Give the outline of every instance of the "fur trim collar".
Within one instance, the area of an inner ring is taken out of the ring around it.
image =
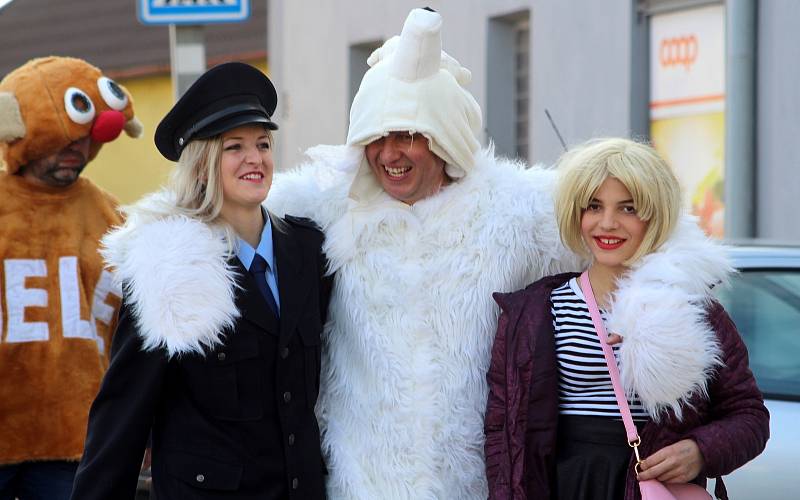
[[[239,314],[235,304],[236,274],[229,264],[228,246],[222,231],[186,216],[170,214],[170,208],[174,206],[169,192],[160,192],[145,198],[132,208],[124,225],[107,234],[102,241],[102,254],[108,266],[115,269],[117,280],[123,285],[125,302],[134,315],[139,335],[143,338],[145,350],[165,348],[169,357],[192,353],[200,354],[222,342],[223,331],[232,327]]]
[[[643,257],[621,280],[612,300],[607,329],[624,337],[620,350],[620,372],[623,385],[628,395],[636,394],[651,417],[656,421],[670,409],[679,420],[682,416],[681,408],[696,394],[706,395],[708,380],[721,362],[721,353],[716,334],[707,322],[706,307],[713,298],[711,288],[725,282],[733,270],[725,254],[724,247],[709,240],[698,227],[693,217],[683,216],[673,236],[658,251]]]

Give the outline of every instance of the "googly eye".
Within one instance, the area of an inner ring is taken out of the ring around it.
[[[97,82],[100,93],[105,102],[113,109],[120,111],[126,107],[128,103],[128,96],[120,86],[113,80],[107,77],[100,77]]]
[[[66,90],[64,97],[65,109],[70,119],[76,123],[81,124],[85,124],[91,122],[95,116],[95,108],[93,103],[87,94],[78,88],[71,87]]]

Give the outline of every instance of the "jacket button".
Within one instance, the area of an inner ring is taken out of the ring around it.
[[[286,403],[290,402],[292,397],[290,392],[288,391],[287,391],[283,393],[283,398]]]
[[[198,474],[196,477],[196,481],[199,483],[203,483],[205,480],[205,478],[203,474]]]
[[[295,435],[292,433],[288,435],[288,445],[290,446],[294,445],[295,441]]]
[[[281,359],[285,359],[288,358],[289,354],[289,348],[287,347],[285,347],[281,349],[280,354]]]
[[[292,481],[292,489],[297,489],[299,485],[299,482],[298,478],[294,478]]]
[[[217,354],[217,357],[219,361],[225,361],[226,357],[226,353],[225,352],[221,352]]]

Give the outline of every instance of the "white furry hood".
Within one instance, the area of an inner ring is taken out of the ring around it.
[[[724,284],[733,270],[725,254],[724,247],[709,240],[698,227],[693,217],[683,216],[671,238],[657,251],[642,258],[620,281],[611,303],[607,326],[608,332],[621,334],[624,340],[620,348],[620,371],[623,385],[629,397],[635,393],[651,417],[657,420],[668,410],[672,410],[677,418],[681,418],[681,406],[686,405],[693,394],[706,394],[708,380],[720,362],[720,350],[715,333],[707,322],[706,307],[712,298],[712,287]]]
[[[223,332],[232,326],[239,314],[235,304],[236,275],[228,262],[228,246],[221,231],[194,219],[173,213],[174,202],[171,193],[163,191],[146,197],[132,207],[124,225],[108,233],[103,239],[101,252],[108,266],[116,271],[115,277],[123,287],[125,302],[135,317],[139,335],[144,339],[144,348],[148,350],[165,348],[169,357],[190,353],[199,353],[220,343]]]
[[[479,138],[482,120],[480,107],[466,88],[471,78],[470,71],[442,50],[441,36],[443,21],[440,14],[423,9],[413,9],[407,17],[400,36],[391,38],[368,58],[369,70],[365,73],[351,107],[347,141],[349,145],[364,146],[393,131],[412,131],[420,133],[428,139],[431,151],[446,162],[445,170],[452,178],[461,178],[473,169],[476,154],[480,148]],[[362,195],[370,195],[382,189],[378,183],[360,186],[356,191]],[[361,168],[368,169],[365,162]]]

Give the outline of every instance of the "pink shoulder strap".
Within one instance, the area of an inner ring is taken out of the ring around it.
[[[586,302],[605,357],[617,402],[621,413],[629,444],[640,441],[637,430],[633,422],[629,406],[621,385],[618,367],[611,347],[606,343],[607,333],[598,308],[588,275],[588,271],[584,271],[581,275],[579,281]]]

